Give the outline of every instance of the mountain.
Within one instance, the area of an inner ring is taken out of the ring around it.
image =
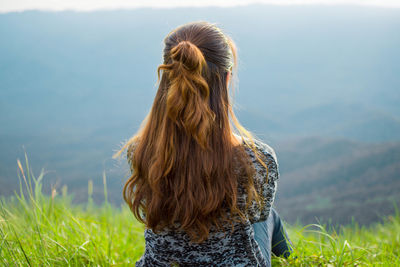
[[[394,142],[375,144],[367,144],[353,141],[337,139],[333,140],[309,137],[305,139],[282,143],[276,147],[281,175],[279,183],[276,204],[280,212],[288,221],[293,222],[298,219],[304,223],[315,223],[317,218],[321,221],[337,224],[344,224],[351,223],[352,219],[362,224],[379,221],[382,216],[394,213],[395,204],[400,205],[400,197],[398,193],[400,189],[400,142]]]
[[[103,170],[108,178],[111,202],[121,203],[121,188],[128,175],[128,167],[124,159],[117,161],[110,158],[123,142],[134,134],[151,107],[156,90],[156,69],[162,58],[163,38],[176,26],[190,21],[205,20],[215,23],[234,39],[238,47],[239,67],[233,93],[236,113],[244,126],[277,149],[282,157],[282,182],[278,205],[287,211],[293,203],[314,203],[305,196],[331,194],[346,184],[343,179],[350,179],[359,190],[363,175],[351,168],[368,168],[367,147],[376,147],[391,166],[378,165],[370,172],[383,172],[388,174],[386,189],[397,186],[392,171],[397,170],[391,157],[385,155],[389,143],[395,147],[400,140],[400,75],[399,33],[400,10],[368,7],[336,6],[289,6],[250,5],[245,7],[225,8],[186,8],[117,10],[89,12],[53,12],[31,11],[0,14],[0,195],[9,195],[20,186],[16,175],[16,160],[27,152],[34,173],[38,174],[43,167],[46,171],[46,190],[66,183],[79,201],[87,200],[87,180],[93,180],[95,187],[94,197],[101,198]],[[293,157],[299,147],[311,137],[317,140],[331,140],[336,145],[318,147],[319,141],[311,141],[310,154]],[[343,157],[349,153],[355,157],[347,158],[354,166],[330,157],[331,151],[340,148]],[[296,179],[299,168],[314,170],[319,173]],[[321,202],[330,204],[340,201],[333,196]],[[297,189],[286,189],[285,181],[292,181]],[[348,177],[334,171],[335,166],[348,172]],[[305,212],[317,210],[319,206],[312,205]],[[388,191],[383,190],[381,196],[392,196]],[[318,163],[311,160],[327,159]],[[310,162],[301,162],[301,156]],[[310,176],[317,184],[312,184]]]

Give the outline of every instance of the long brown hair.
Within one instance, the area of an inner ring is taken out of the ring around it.
[[[241,126],[234,114],[228,92],[227,80],[228,72],[237,71],[237,50],[233,40],[214,24],[200,21],[185,24],[180,26],[168,34],[164,40],[163,62],[157,69],[159,87],[151,110],[142,124],[140,129],[113,157],[119,156],[127,147],[127,156],[132,172],[123,189],[123,197],[137,219],[155,232],[166,227],[182,229],[189,235],[192,241],[201,242],[207,239],[212,224],[220,228],[222,224],[229,223],[233,226],[233,221],[242,221],[246,218],[244,210],[238,206],[238,185],[242,180],[247,195],[246,208],[254,199],[260,203],[260,198],[255,189],[253,182],[254,169],[243,146],[234,144],[234,132],[241,136],[243,144],[253,150],[262,164],[266,167],[254,145],[254,140],[251,134]]]

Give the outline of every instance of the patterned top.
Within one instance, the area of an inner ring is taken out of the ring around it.
[[[268,184],[265,180],[267,171],[263,165],[259,162],[251,149],[245,146],[245,150],[248,154],[256,169],[256,173],[254,179],[254,184],[257,191],[263,198],[262,210],[254,200],[245,214],[247,219],[245,223],[234,223],[234,231],[230,232],[232,226],[226,225],[226,232],[218,232],[215,227],[211,227],[209,236],[207,240],[199,244],[190,242],[190,239],[186,232],[166,229],[156,234],[150,229],[145,229],[144,233],[145,241],[145,251],[141,258],[136,262],[136,266],[237,266],[268,266],[255,239],[252,224],[258,222],[267,220],[277,187],[277,180],[279,177],[278,164],[275,152],[271,147],[261,141],[255,140],[256,147],[266,158],[265,162],[268,167]],[[244,189],[239,182],[238,189],[238,204],[241,205],[246,202],[247,196]]]

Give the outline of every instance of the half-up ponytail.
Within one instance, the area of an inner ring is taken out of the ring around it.
[[[185,231],[193,241],[200,242],[206,240],[213,226],[227,230],[226,225],[234,226],[233,221],[241,221],[247,219],[244,210],[253,200],[260,200],[253,183],[254,168],[244,148],[233,135],[235,127],[242,137],[247,135],[248,139],[242,138],[244,145],[251,147],[257,155],[251,136],[238,122],[233,112],[229,98],[227,82],[228,74],[236,64],[236,49],[232,40],[223,34],[219,28],[207,22],[195,22],[180,26],[169,34],[164,40],[165,45],[162,64],[157,69],[159,85],[152,108],[138,133],[124,145],[117,155],[127,148],[127,157],[131,168],[132,174],[124,186],[123,197],[138,220],[146,224],[146,227],[156,232],[165,228],[176,228]],[[247,190],[246,207],[238,199],[238,183]]]
[[[215,118],[215,114],[211,109],[209,104],[210,90],[209,86],[204,76],[207,69],[207,63],[200,49],[195,45],[189,41],[181,41],[176,46],[171,49],[170,55],[172,63],[160,65],[157,70],[158,76],[160,78],[160,70],[165,70],[168,74],[169,83],[166,102],[166,113],[169,119],[173,121],[180,129],[185,131],[189,136],[193,137],[202,148],[208,148],[208,140]]]

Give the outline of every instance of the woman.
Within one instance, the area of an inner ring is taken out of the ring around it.
[[[129,140],[116,155],[120,155],[125,148],[132,175],[126,183],[123,192],[123,196],[136,218],[146,225],[145,236],[146,244],[144,254],[135,266],[270,266],[271,250],[277,255],[288,256],[290,250],[284,230],[278,215],[271,207],[274,198],[278,176],[278,165],[274,149],[255,139],[240,125],[233,112],[228,90],[231,80],[232,70],[237,68],[236,48],[232,40],[213,24],[205,22],[193,22],[181,26],[169,33],[164,40],[163,63],[157,68],[159,86],[152,108],[138,133]]]

